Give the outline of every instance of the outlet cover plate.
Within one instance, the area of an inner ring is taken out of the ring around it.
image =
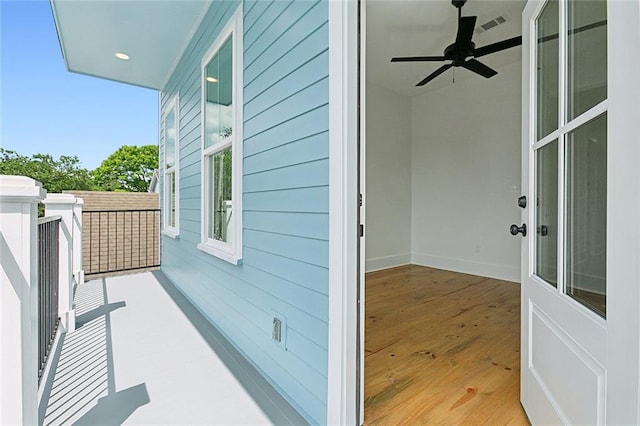
[[[279,346],[284,350],[287,350],[286,344],[287,338],[287,320],[285,316],[272,310],[271,315],[271,341],[275,344]],[[274,328],[276,323],[276,319],[280,321],[280,341],[274,340]]]

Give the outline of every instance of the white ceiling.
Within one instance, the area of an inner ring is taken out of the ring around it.
[[[416,83],[445,63],[438,62],[406,63],[390,63],[390,59],[395,56],[442,55],[444,48],[455,41],[457,29],[457,9],[453,7],[450,0],[366,0],[366,69],[368,81],[406,96],[415,96],[451,84],[455,72],[455,80],[474,78],[480,80],[484,78],[465,69],[455,68],[447,71],[423,87],[415,87]],[[505,39],[521,35],[521,14],[526,0],[469,0],[462,10],[464,16],[478,16],[476,27],[499,16],[506,18],[506,22],[483,33],[474,33],[473,42],[479,47]],[[501,66],[520,60],[521,47],[517,47],[482,57],[479,60],[499,72]]]
[[[160,90],[175,66],[176,61],[208,7],[210,0],[52,0],[52,7],[66,64],[70,71],[109,79]],[[457,9],[452,6],[450,0],[366,0],[367,65],[367,80],[406,96],[413,96],[451,84],[454,73],[453,68],[423,87],[417,88],[415,84],[443,63],[389,63],[392,56],[441,55],[445,47],[455,40],[457,28]],[[521,34],[521,13],[526,0],[470,0],[463,8],[463,15],[478,15],[477,26],[499,16],[505,17],[508,21],[482,34],[475,33],[473,39],[478,47]],[[481,58],[482,62],[499,71],[501,65],[520,60],[520,46]],[[471,78],[485,79],[464,69],[455,68],[456,80]],[[115,52],[125,52],[132,58],[125,62],[114,57]]]
[[[51,4],[66,65],[70,71],[109,79],[154,89],[161,89],[168,78],[182,52],[210,4],[210,0],[163,0],[159,1],[143,0],[52,0]],[[123,61],[113,56],[117,52],[124,52],[130,56],[129,61]]]

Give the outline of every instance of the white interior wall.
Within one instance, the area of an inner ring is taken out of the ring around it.
[[[489,80],[474,76],[413,98],[403,97],[367,81],[366,166],[366,271],[410,263],[516,281],[520,278],[520,239],[511,236],[508,231],[509,225],[518,222],[521,213],[515,202],[520,195],[520,62],[500,68],[498,75]]]
[[[411,257],[411,99],[371,83],[367,82],[366,91],[366,168],[366,248],[366,270],[370,271],[410,263]]]
[[[499,74],[491,79],[473,77],[412,99],[412,263],[514,281],[520,280],[520,237],[510,236],[508,229],[511,223],[518,223],[520,215],[517,199],[520,195],[521,66],[519,61],[499,69]]]

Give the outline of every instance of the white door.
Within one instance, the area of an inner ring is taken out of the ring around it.
[[[640,120],[640,2],[636,0],[529,0],[523,14],[523,132],[522,159],[523,181],[527,202],[522,214],[523,222],[511,230],[522,236],[521,401],[532,424],[639,424],[640,272],[640,138],[636,129]]]

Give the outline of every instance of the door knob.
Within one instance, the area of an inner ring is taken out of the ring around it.
[[[519,233],[521,233],[523,237],[525,237],[527,233],[527,231],[526,224],[522,224],[522,226],[518,227],[517,225],[513,224],[510,227],[510,231],[511,235],[515,236]]]

